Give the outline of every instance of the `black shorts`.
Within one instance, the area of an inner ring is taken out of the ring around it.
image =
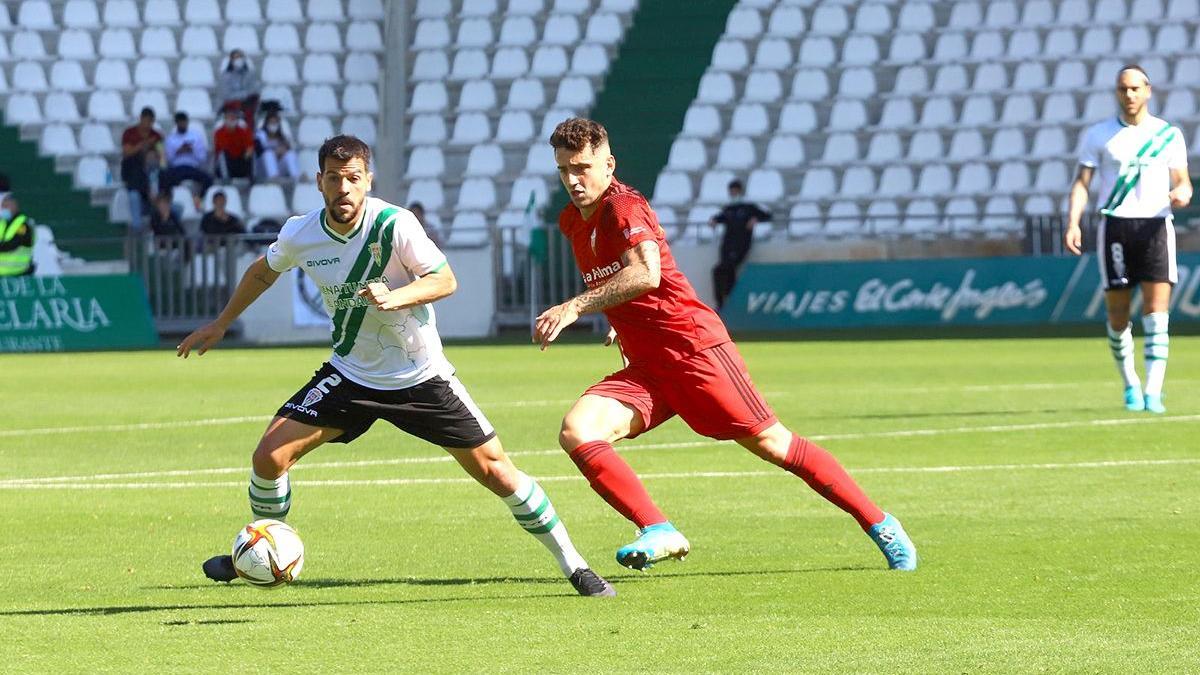
[[[1172,223],[1164,218],[1129,219],[1108,216],[1103,219],[1097,234],[1097,254],[1099,259],[1103,285],[1106,290],[1125,289],[1142,282],[1167,282],[1173,284],[1177,282],[1177,271],[1175,249],[1175,235]]]
[[[438,446],[459,449],[476,448],[496,436],[495,431],[455,376],[438,376],[412,387],[395,390],[380,390],[364,386],[349,379],[326,361],[314,374],[311,380],[278,410],[277,416],[291,419],[315,426],[340,429],[343,433],[331,442],[349,443],[368,430],[377,419],[386,420],[403,431]]]

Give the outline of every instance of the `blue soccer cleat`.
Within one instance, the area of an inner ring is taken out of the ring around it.
[[[1144,409],[1149,412],[1156,414],[1162,414],[1166,412],[1163,402],[1163,398],[1161,394],[1146,394],[1144,400]]]
[[[884,555],[888,563],[889,569],[905,571],[912,571],[916,569],[918,556],[915,546],[903,528],[901,524],[894,516],[885,513],[885,519],[872,527],[868,533]]]
[[[635,541],[619,549],[616,554],[616,561],[623,566],[637,570],[648,569],[658,562],[672,558],[682,560],[687,556],[690,550],[690,545],[686,538],[669,522],[665,522],[648,526],[640,531]]]
[[[1140,388],[1136,386],[1127,386],[1124,391],[1125,408],[1129,411],[1136,412],[1143,411],[1146,407]]]

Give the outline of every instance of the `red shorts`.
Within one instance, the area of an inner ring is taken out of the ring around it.
[[[778,419],[751,382],[746,365],[731,341],[698,352],[684,359],[659,365],[642,364],[628,367],[610,375],[588,389],[585,393],[611,398],[630,405],[640,413],[647,432],[678,414],[695,432],[708,437],[723,440],[742,438],[754,435],[774,424]]]

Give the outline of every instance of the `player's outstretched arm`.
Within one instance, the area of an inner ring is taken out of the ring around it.
[[[562,331],[584,314],[601,311],[622,304],[658,287],[661,280],[661,258],[658,243],[652,240],[639,243],[621,255],[622,268],[606,282],[544,312],[536,319],[533,340],[544,350],[560,335]]]
[[[280,275],[268,266],[264,256],[259,258],[247,269],[231,297],[217,319],[193,332],[183,339],[177,347],[177,355],[186,359],[194,347],[201,356],[222,339],[229,326],[268,288],[269,288]]]
[[[1088,201],[1088,190],[1095,170],[1091,166],[1080,165],[1071,187],[1068,212],[1067,227],[1064,236],[1064,243],[1068,250],[1075,254],[1081,254],[1082,238],[1080,223]]]
[[[447,297],[455,292],[457,285],[456,278],[448,263],[436,270],[418,278],[409,284],[396,289],[391,289],[385,284],[378,282],[371,283],[365,288],[359,291],[358,295],[366,298],[378,309],[384,311],[394,311],[432,302]]]
[[[1169,194],[1171,206],[1177,208],[1183,208],[1189,205],[1193,196],[1193,191],[1189,171],[1185,166],[1181,168],[1174,168],[1170,170],[1172,188]]]

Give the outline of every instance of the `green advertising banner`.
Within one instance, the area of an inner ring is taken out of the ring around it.
[[[0,277],[0,352],[74,351],[155,346],[157,335],[150,313],[144,286],[140,278],[134,275],[109,276],[17,277]]]
[[[1035,257],[916,260],[746,265],[721,315],[734,330],[780,330],[847,327],[1069,323],[1100,321],[1104,315],[1103,291],[1094,255],[1075,257]],[[1172,320],[1200,321],[1200,253],[1178,254],[1179,281],[1172,294]]]

